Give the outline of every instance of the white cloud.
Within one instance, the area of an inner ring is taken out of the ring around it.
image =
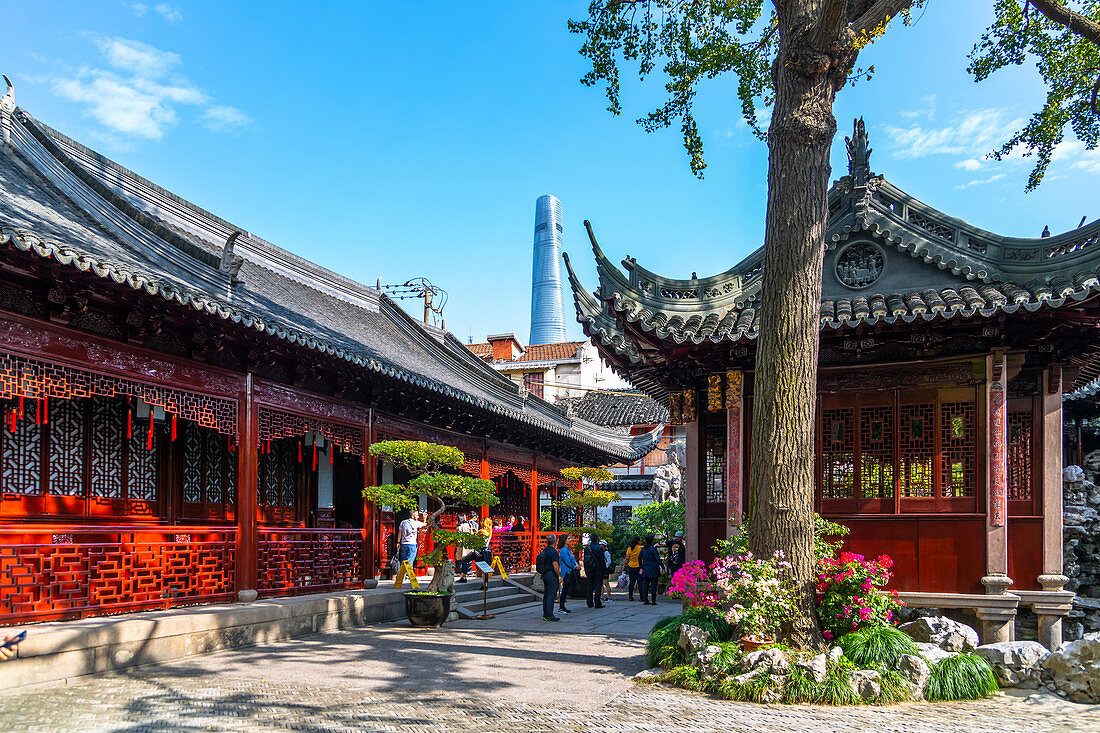
[[[931,120],[935,117],[937,97],[934,93],[922,97],[921,102],[922,106],[918,109],[903,111],[899,113],[902,118],[907,119],[923,118]]]
[[[143,17],[146,13],[148,9],[148,6],[142,3],[131,3],[131,9],[135,16],[139,18]]]
[[[954,186],[955,190],[963,190],[974,186],[988,184],[1004,178],[1007,176],[1003,173],[999,173],[984,179],[978,179],[972,180],[964,184]]]
[[[900,158],[918,158],[937,154],[964,155],[972,159],[983,153],[987,152],[1006,139],[1023,124],[1023,119],[1009,118],[1009,110],[994,108],[965,112],[956,124],[942,127],[924,127],[918,123],[907,127],[886,127],[895,148],[895,155]]]
[[[958,168],[969,171],[975,171],[980,169],[983,165],[983,161],[976,158],[968,158],[963,160],[958,161],[954,164],[956,168]]]
[[[204,125],[210,129],[217,131],[224,131],[236,129],[251,123],[251,118],[240,110],[230,106],[222,105],[214,105],[207,108],[203,113],[201,118]]]
[[[132,72],[137,76],[143,78],[160,78],[180,64],[180,58],[178,54],[162,51],[142,42],[117,38],[97,38],[95,42],[103,53],[108,64],[116,68]]]
[[[165,20],[171,23],[181,22],[183,19],[182,13],[176,8],[166,3],[160,3],[155,6],[155,11]]]
[[[120,38],[92,37],[108,68],[84,67],[53,81],[53,91],[62,97],[82,104],[87,115],[109,130],[103,139],[112,140],[127,136],[156,140],[161,139],[167,130],[177,125],[188,110],[192,110],[200,123],[212,130],[225,131],[240,128],[251,121],[247,114],[230,106],[216,103],[197,86],[179,73],[182,63],[180,56],[138,41]]]
[[[1096,148],[1086,151],[1084,143],[1078,140],[1068,140],[1056,146],[1052,154],[1052,163],[1060,163],[1070,170],[1082,171],[1089,174],[1100,174],[1100,148]]]

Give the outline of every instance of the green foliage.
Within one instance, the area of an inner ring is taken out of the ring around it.
[[[997,692],[999,688],[994,671],[985,659],[974,654],[966,653],[946,658],[931,667],[929,681],[924,696],[930,701],[978,699],[990,696]]]
[[[825,680],[821,684],[818,698],[816,702],[820,704],[838,706],[858,705],[863,702],[862,698],[851,688],[849,675],[852,665],[842,663],[827,670]]]
[[[778,688],[781,683],[771,675],[765,672],[754,676],[742,683],[738,682],[735,677],[728,677],[717,685],[717,693],[725,699],[758,703],[763,702],[768,693]]]
[[[674,501],[654,502],[635,508],[626,526],[630,534],[638,536],[643,539],[650,534],[657,538],[672,538],[676,532],[685,531],[685,508],[683,503]]]
[[[892,670],[880,670],[881,693],[874,702],[881,705],[901,703],[910,700],[911,692],[908,682],[898,671]]]
[[[454,447],[419,441],[381,441],[371,445],[369,449],[370,455],[406,469],[415,476],[424,473],[440,471],[445,468],[459,469],[463,466],[464,458],[463,452]]]
[[[443,529],[437,529],[432,532],[435,545],[441,545],[447,547],[460,547],[469,548],[482,546],[484,542],[484,537],[476,533],[469,533],[459,532]]]
[[[604,530],[598,532],[601,539],[606,539],[608,543],[608,549],[613,559],[618,565],[617,571],[621,572],[622,568],[621,562],[630,539],[631,534],[624,525],[616,525],[608,523],[599,522],[598,524],[604,527]]]
[[[822,696],[822,685],[816,682],[808,671],[800,667],[792,667],[787,679],[787,683],[784,692],[784,702],[791,704],[815,704],[819,702]]]
[[[568,509],[583,508],[599,508],[607,506],[621,498],[618,493],[592,489],[570,490],[564,499],[554,502],[553,505],[558,508]]]
[[[850,530],[846,526],[832,522],[814,513],[814,537],[815,557],[818,561],[834,557],[843,543],[843,538],[849,534]],[[719,540],[715,546],[716,557],[724,558],[744,555],[748,550],[748,529],[749,523],[746,519],[741,525],[736,535],[732,538]]]
[[[918,655],[919,651],[915,643],[908,635],[892,626],[866,626],[843,636],[836,642],[844,651],[845,656],[860,669],[893,669],[901,655],[906,654]]]
[[[406,487],[401,485],[388,484],[380,486],[368,487],[363,489],[362,494],[364,498],[380,506],[388,506],[398,509],[416,509],[419,505],[419,496],[409,492]]]
[[[670,669],[663,677],[664,681],[679,687],[697,691],[701,689],[700,671],[691,665],[679,665]]]
[[[561,470],[561,476],[568,481],[581,481],[595,483],[613,480],[615,477],[614,473],[607,469],[596,467],[566,467]]]
[[[700,608],[691,610],[679,616],[664,617],[655,624],[647,640],[646,651],[647,661],[651,667],[659,666],[667,669],[687,661],[682,651],[677,645],[679,639],[681,626],[686,624],[698,627],[709,634],[714,643],[729,642],[733,637],[733,629],[727,622],[710,609]]]
[[[539,522],[540,530],[545,531],[551,530],[552,520],[552,515],[549,509],[539,511]]]
[[[761,140],[765,136],[759,125],[759,109],[773,103],[772,69],[781,43],[776,13],[765,14],[763,0],[724,0],[716,2],[685,2],[681,0],[646,0],[626,2],[619,0],[591,0],[587,19],[568,21],[569,32],[585,36],[580,52],[591,64],[591,70],[580,79],[585,86],[604,86],[611,114],[621,114],[619,61],[636,64],[640,79],[646,79],[661,63],[665,78],[666,102],[636,122],[649,132],[667,128],[678,120],[692,171],[701,178],[705,166],[702,139],[692,112],[695,97],[702,82],[731,74],[737,76],[736,89],[743,119]],[[832,34],[814,53],[824,62],[832,52],[839,66],[829,71],[835,85],[871,74],[873,68],[857,71],[849,78],[857,52],[883,33],[890,17],[865,17],[868,3],[849,3]],[[921,5],[923,0],[900,3],[906,25],[911,21],[904,9]],[[825,18],[805,19],[825,27]],[[851,54],[832,47],[846,45]]]
[[[731,640],[732,641],[715,642],[721,651],[711,660],[710,664],[718,674],[727,674],[735,671],[740,663],[743,655],[739,641]]]
[[[416,477],[409,482],[408,488],[417,494],[422,493],[443,500],[450,500],[455,503],[462,503],[472,506],[491,506],[499,503],[495,485],[492,481],[464,476],[442,473],[427,473]]]
[[[1041,109],[1032,116],[1023,128],[1015,133],[998,149],[989,154],[998,161],[1022,147],[1025,155],[1035,154],[1036,162],[1024,190],[1033,191],[1042,181],[1056,148],[1064,139],[1067,125],[1087,151],[1095,149],[1100,141],[1100,111],[1097,100],[1097,91],[1100,86],[1100,45],[1045,16],[1033,4],[1027,17],[1018,0],[996,0],[995,19],[971,52],[969,70],[979,82],[1006,66],[1019,66],[1032,59],[1047,88],[1046,100]],[[1095,23],[1100,23],[1100,0],[1071,0],[1060,3]]]

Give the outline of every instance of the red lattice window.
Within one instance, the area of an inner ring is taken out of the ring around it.
[[[221,507],[235,505],[236,455],[231,452],[225,438],[217,433],[192,423],[185,423],[182,429],[183,453],[183,510],[185,516],[222,516]]]
[[[287,510],[278,514],[282,517],[292,518],[297,504],[297,493],[299,454],[304,457],[306,449],[299,440],[293,439],[272,440],[259,457],[259,481],[258,490],[259,504],[264,507],[272,507]]]
[[[328,441],[337,445],[342,450],[362,458],[365,454],[363,428],[329,421],[319,418],[305,416],[261,407],[259,411],[258,430],[261,450],[265,453],[267,443],[286,438],[298,438],[310,434],[323,436]]]
[[[895,435],[894,410],[893,405],[861,407],[859,428],[860,474],[859,482],[861,498],[883,499],[893,498],[895,474],[894,465],[894,439]]]
[[[821,473],[822,499],[851,499],[854,495],[855,478],[854,433],[855,411],[852,407],[822,410],[821,446],[822,452]]]
[[[975,406],[973,402],[945,402],[940,405],[941,423],[940,427],[942,464],[941,471],[941,496],[948,498],[973,498],[976,494],[976,485],[977,473]]]
[[[528,494],[529,486],[511,470],[506,470],[491,479],[497,487],[498,504],[489,508],[490,516],[506,518],[510,516],[523,517],[526,526],[530,509]]]
[[[905,498],[934,498],[935,405],[931,403],[925,404],[905,404],[900,407],[898,437],[900,462],[901,496]]]
[[[704,488],[704,503],[721,505],[724,511],[726,496],[726,437],[725,426],[708,426],[705,431],[705,465]]]
[[[1033,500],[1032,479],[1033,472],[1032,455],[1033,425],[1031,411],[1015,411],[1009,413],[1007,422],[1008,440],[1007,463],[1008,497],[1009,501],[1029,501]]]

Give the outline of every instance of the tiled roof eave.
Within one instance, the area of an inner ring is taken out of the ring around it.
[[[653,447],[634,440],[629,447],[607,443],[569,428],[557,426],[529,415],[521,410],[514,410],[375,359],[320,340],[311,335],[263,319],[211,298],[182,290],[173,284],[153,279],[99,260],[73,249],[42,240],[32,233],[0,224],[0,245],[10,244],[18,250],[58,262],[149,294],[190,307],[197,311],[217,316],[304,347],[348,362],[387,377],[398,379],[489,412],[559,436],[619,459],[633,461],[647,454]]]

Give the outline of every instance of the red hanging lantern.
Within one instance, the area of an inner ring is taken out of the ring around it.
[[[334,456],[336,449],[336,444],[330,444],[328,454],[329,452],[329,464],[332,465],[333,463]]]
[[[313,445],[312,466],[312,470],[316,470],[318,465],[317,458],[317,444],[315,439]]]
[[[297,448],[297,459],[298,463],[302,463],[302,444],[304,440],[300,439]]]
[[[46,393],[43,398],[43,415],[42,424],[48,424],[48,393]]]
[[[127,402],[127,413],[126,436],[127,440],[132,438],[132,419],[133,415],[132,400],[128,399]]]
[[[152,450],[154,437],[154,409],[150,406],[148,431],[147,436],[147,441],[146,450]]]
[[[24,416],[24,396],[20,395],[19,399],[18,418],[20,420],[22,420]]]
[[[177,415],[172,413],[171,426],[171,440],[175,441],[177,437]]]
[[[17,429],[16,418],[17,420],[16,414],[17,415],[16,411],[13,407],[10,411],[10,428],[11,432],[15,433]]]
[[[36,399],[36,408],[35,425],[41,425],[42,421],[42,403],[40,399]]]
[[[269,455],[271,451],[270,446],[270,439],[267,439],[265,443],[266,446],[265,451]]]

